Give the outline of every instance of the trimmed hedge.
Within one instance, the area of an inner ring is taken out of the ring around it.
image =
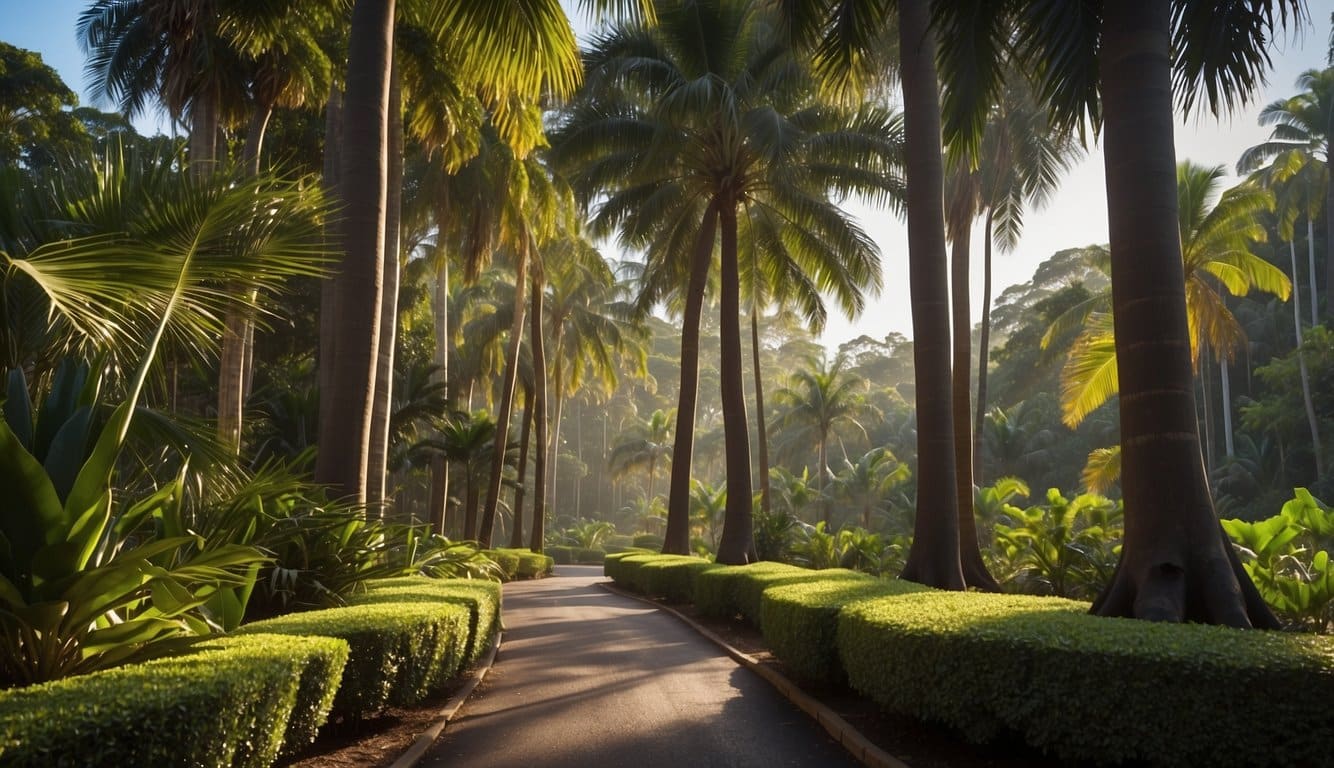
[[[660,551],[665,541],[661,535],[653,534],[638,534],[632,538],[631,546],[638,548],[642,548],[656,551]]]
[[[348,603],[353,605],[404,602],[446,602],[464,605],[470,612],[469,628],[463,654],[463,665],[474,663],[485,651],[499,624],[502,591],[499,582],[471,579],[437,579],[424,576],[409,576],[368,581],[366,593],[354,596]]]
[[[852,687],[892,710],[952,725],[974,740],[985,740],[1008,729],[1022,735],[1028,743],[1069,760],[1112,763],[1139,760],[1165,765],[1326,765],[1334,738],[1334,640],[1323,637],[1089,616],[1087,604],[1051,598],[934,591],[859,602],[840,612],[837,633],[840,658]]]
[[[555,564],[552,557],[539,553],[534,553],[527,549],[496,548],[480,551],[483,555],[496,562],[504,573],[506,581],[544,577],[551,574]]]
[[[469,634],[470,608],[454,602],[372,603],[286,615],[242,626],[237,632],[337,637],[347,641],[351,651],[333,705],[333,715],[351,719],[369,718],[391,706],[412,705],[436,690],[462,667]]]
[[[607,554],[603,560],[604,575],[610,578],[623,588],[634,588],[627,581],[628,568],[634,563],[643,562],[648,562],[655,558],[660,558],[664,556],[655,553],[632,550],[624,552]]]
[[[740,614],[742,619],[758,627],[760,618],[760,600],[764,590],[770,586],[799,581],[818,581],[849,578],[866,579],[872,577],[844,569],[832,569],[815,571],[797,566],[766,561],[743,565],[722,567],[700,574],[695,587],[695,605],[702,615],[730,618]]]
[[[836,634],[838,614],[846,606],[862,600],[925,591],[930,588],[912,582],[871,578],[857,579],[844,577],[827,580],[786,581],[763,590],[759,624],[763,637],[771,650],[796,677],[826,685],[846,684],[846,677],[838,657]]]
[[[602,549],[595,549],[559,545],[545,547],[545,553],[551,557],[556,564],[581,564],[585,565],[602,564],[606,552]]]
[[[693,601],[696,581],[700,573],[723,566],[701,558],[685,556],[657,556],[657,559],[633,563],[628,565],[630,576],[647,596],[663,598],[671,602],[684,603]]]
[[[327,638],[299,638],[258,635],[253,637],[212,639],[196,645],[188,653],[0,693],[0,764],[17,768],[147,765],[268,766],[276,759],[285,739],[306,739],[323,720],[348,651],[347,643]]]

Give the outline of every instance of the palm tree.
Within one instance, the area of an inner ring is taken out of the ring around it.
[[[587,203],[604,194],[592,223],[596,235],[619,229],[625,246],[647,248],[649,267],[639,303],[647,308],[687,282],[682,348],[682,381],[665,551],[688,551],[685,523],[698,372],[698,324],[715,238],[719,248],[720,365],[729,507],[718,559],[726,563],[751,560],[749,445],[740,361],[738,238],[770,217],[781,223],[781,242],[803,264],[811,251],[827,248],[858,256],[869,276],[876,251],[865,235],[828,200],[830,194],[863,189],[883,195],[895,186],[886,169],[896,150],[889,114],[871,109],[855,115],[812,102],[803,71],[770,31],[759,3],[724,0],[682,0],[658,5],[658,26],[619,24],[597,40],[589,57],[589,88],[565,115],[553,139],[554,153]],[[692,254],[686,270],[681,264],[684,253]]]
[[[889,493],[909,479],[911,474],[907,465],[902,463],[887,449],[881,447],[870,450],[854,462],[844,459],[844,469],[836,475],[830,490],[837,496],[850,502],[860,512],[862,528],[871,531],[874,512],[882,508]]]
[[[1287,300],[1292,285],[1281,271],[1251,251],[1253,244],[1265,238],[1265,230],[1257,217],[1273,205],[1273,197],[1257,184],[1245,183],[1223,193],[1211,207],[1226,169],[1221,166],[1208,168],[1185,161],[1177,165],[1179,226],[1186,288],[1185,295],[1192,365],[1197,368],[1202,350],[1210,349],[1221,359],[1230,359],[1245,341],[1244,332],[1214,286],[1215,281],[1232,295],[1243,296],[1254,288]],[[1062,416],[1066,424],[1074,429],[1084,417],[1117,392],[1118,370],[1113,331],[1113,315],[1092,312],[1087,329],[1075,340],[1062,373]],[[1080,305],[1084,311],[1093,306],[1110,304],[1113,297],[1105,294]]]
[[[718,524],[724,519],[728,492],[725,484],[714,486],[697,479],[691,479],[691,519],[698,522],[702,533],[707,530],[710,548],[716,551],[719,544],[718,537]]]
[[[1273,30],[1304,13],[1301,2],[1281,0],[1226,6],[1203,2],[1055,4],[1031,8],[1016,2],[971,9],[945,3],[937,6],[946,72],[974,75],[947,78],[948,135],[973,139],[1001,79],[1000,51],[1017,49],[1025,72],[1035,73],[1059,125],[1083,125],[1101,118],[1107,177],[1116,348],[1121,392],[1122,475],[1125,504],[1125,540],[1116,575],[1094,606],[1095,613],[1163,620],[1273,626],[1277,623],[1250,582],[1216,520],[1201,456],[1196,414],[1173,143],[1173,78],[1183,107],[1190,110],[1202,93],[1213,111],[1248,99],[1268,63],[1265,47]]]
[[[484,411],[471,413],[457,412],[447,417],[438,437],[431,442],[447,461],[459,467],[464,481],[464,506],[465,516],[461,532],[464,539],[475,539],[481,487],[479,480],[488,467],[496,424]],[[440,529],[448,530],[448,519],[442,519]]]
[[[784,410],[776,421],[785,430],[784,441],[793,445],[809,445],[813,439],[816,449],[815,475],[819,478],[818,491],[824,495],[833,474],[828,465],[828,446],[830,439],[849,427],[865,434],[865,429],[857,419],[875,414],[875,409],[864,400],[866,382],[847,371],[848,358],[840,353],[832,359],[807,358],[805,367],[792,374],[789,384],[775,393],[775,399]],[[831,524],[831,509],[827,498],[822,504],[822,517],[827,527]]]
[[[1295,85],[1304,92],[1292,97],[1272,102],[1261,110],[1259,124],[1274,126],[1270,139],[1245,151],[1237,163],[1238,173],[1254,171],[1268,164],[1286,178],[1302,176],[1302,189],[1306,201],[1305,212],[1308,223],[1309,262],[1312,324],[1317,324],[1319,316],[1315,275],[1314,238],[1314,220],[1318,217],[1322,196],[1326,218],[1326,312],[1332,312],[1329,295],[1334,285],[1334,239],[1330,235],[1330,222],[1334,220],[1334,183],[1329,172],[1329,143],[1334,131],[1334,67],[1323,70],[1308,70],[1299,75]]]
[[[642,468],[646,471],[648,479],[646,498],[651,500],[655,498],[654,488],[657,468],[660,461],[672,459],[670,445],[672,413],[656,409],[646,421],[635,420],[617,439],[610,454],[610,468],[615,477],[622,477],[629,471]]]

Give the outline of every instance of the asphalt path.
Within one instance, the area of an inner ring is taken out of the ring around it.
[[[560,566],[554,578],[509,584],[504,588],[504,640],[494,668],[420,764],[435,768],[541,768],[623,766],[651,768],[814,766],[851,766],[857,763],[817,725],[760,678],[739,665],[677,618],[643,603],[607,592],[595,583],[603,580],[600,566]]]

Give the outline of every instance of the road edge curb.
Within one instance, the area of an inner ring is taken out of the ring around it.
[[[437,722],[418,736],[410,747],[391,764],[390,768],[414,768],[443,732],[463,705],[493,666],[502,641],[502,634],[498,629],[492,636],[489,649],[481,663],[475,667],[466,683],[452,696],[446,702],[440,713]]]
[[[712,631],[670,606],[619,588],[609,581],[595,583],[608,592],[639,601],[669,613],[721,648],[728,656],[766,681],[799,709],[808,715],[857,760],[870,768],[911,768],[908,764],[898,759],[874,744],[863,734],[830,708],[804,691],[789,679],[774,670],[759,663],[756,658],[736,648]],[[396,765],[391,768],[411,768]]]

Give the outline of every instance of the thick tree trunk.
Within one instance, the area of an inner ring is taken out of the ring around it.
[[[547,377],[543,322],[545,283],[541,265],[537,264],[532,271],[530,346],[532,356],[534,400],[534,428],[537,445],[535,460],[534,489],[533,496],[532,551],[541,553],[546,511],[546,459],[548,447],[547,390]]]
[[[985,219],[984,236],[984,280],[980,326],[976,402],[976,409],[973,415],[973,466],[975,475],[974,482],[980,486],[985,482],[987,476],[982,453],[984,422],[987,406],[987,382],[989,362],[991,297],[992,287],[993,224],[994,212],[992,208],[988,207]]]
[[[742,365],[736,203],[732,200],[725,200],[720,205],[719,218],[721,241],[720,287],[720,334],[721,340],[720,383],[724,433],[727,486],[727,494],[722,536],[717,549],[717,561],[726,564],[744,564],[755,560],[753,537],[751,462]]]
[[[515,269],[514,306],[504,377],[500,384],[501,393],[496,418],[496,431],[490,474],[488,478],[488,490],[478,532],[478,540],[483,547],[490,547],[502,484],[506,449],[518,371],[518,360],[524,328],[526,301],[524,293],[528,281],[529,243],[525,242],[517,249]]]
[[[751,333],[754,382],[755,386],[757,434],[758,442],[759,479],[761,498],[761,510],[766,515],[771,513],[770,497],[769,458],[768,453],[766,415],[760,353],[760,341],[758,319],[758,305],[752,305],[751,320]]]
[[[360,503],[366,500],[367,464],[375,377],[378,356],[387,200],[389,86],[394,24],[394,0],[356,0],[350,31],[341,184],[344,259],[337,281],[337,328],[341,342],[337,356],[330,361],[334,366],[331,397],[331,419],[321,424],[315,480],[330,487],[333,496]]]
[[[1104,135],[1116,348],[1119,371],[1125,535],[1121,558],[1111,583],[1094,604],[1093,611],[1101,615],[1223,624],[1240,627],[1278,625],[1250,582],[1216,518],[1204,470],[1197,424],[1178,222],[1170,48],[1170,9],[1167,3],[1107,3],[1104,8],[1099,79],[1105,119]]]
[[[928,0],[900,0],[900,47],[906,145],[908,194],[907,209],[910,290],[913,321],[918,462],[918,490],[913,542],[901,578],[945,589],[962,590],[965,586],[960,554],[955,478],[952,413],[950,399],[950,326],[944,226],[940,115],[935,64],[935,42],[930,27],[930,13]]]
[[[386,491],[393,392],[393,382],[397,328],[397,307],[400,271],[399,255],[403,173],[403,150],[402,99],[397,66],[391,72],[388,137],[385,247],[378,350],[367,474],[367,502],[384,516],[391,501]]]
[[[974,512],[973,473],[973,444],[971,432],[971,335],[969,303],[969,277],[972,211],[969,211],[954,237],[951,264],[952,345],[953,349],[951,399],[954,432],[954,454],[956,473],[955,493],[958,517],[960,560],[966,585],[985,591],[1001,592],[1000,584],[991,576],[981,556]]]
[[[523,547],[523,512],[526,489],[524,479],[527,468],[530,445],[531,429],[534,414],[533,407],[534,396],[532,387],[524,387],[524,395],[522,408],[519,453],[517,471],[518,483],[514,493],[514,501],[512,513],[513,521],[509,546],[513,548]]]
[[[239,454],[248,374],[247,363],[253,364],[253,354],[247,355],[247,342],[253,344],[254,319],[249,312],[239,307],[229,307],[225,314],[219,365],[217,412],[217,434],[220,441],[235,455]],[[271,104],[257,106],[251,118],[243,151],[243,161],[248,175],[258,175],[260,168],[260,156],[265,130],[273,110]],[[248,295],[252,304],[256,301],[256,295],[252,292]],[[232,292],[241,290],[233,286]]]
[[[319,394],[318,426],[328,424],[336,418],[333,406],[334,370],[339,337],[337,305],[338,269],[334,268],[333,273],[321,281],[320,293],[319,340],[317,355],[317,383]],[[331,90],[325,111],[325,150],[322,181],[327,200],[340,200],[340,186],[343,127],[343,99],[341,90],[335,85]],[[342,246],[337,223],[325,224],[325,254],[331,258],[341,253]]]
[[[714,249],[718,212],[716,203],[712,202],[705,209],[694,251],[691,255],[690,272],[682,323],[679,395],[669,490],[667,521],[662,552],[666,554],[689,554],[689,497],[694,431],[698,392],[699,348],[699,329],[708,273]]]
[[[1312,440],[1313,457],[1315,462],[1315,481],[1321,480],[1323,464],[1322,450],[1317,419],[1312,398],[1309,373],[1304,357],[1300,297],[1297,277],[1298,273],[1294,242],[1289,240],[1293,287],[1292,293],[1296,349],[1299,367],[1299,375],[1305,411]]]

